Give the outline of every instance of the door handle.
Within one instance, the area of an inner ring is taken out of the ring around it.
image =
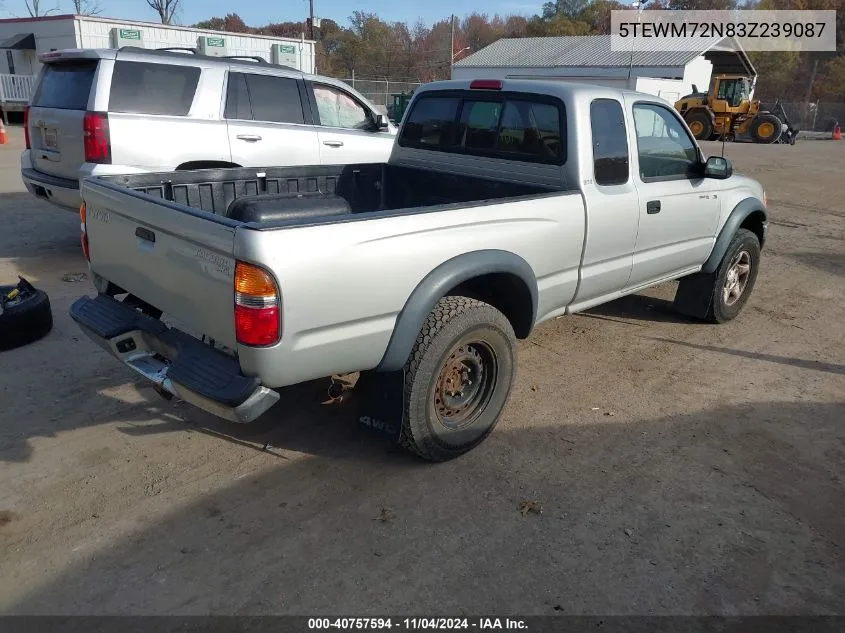
[[[262,140],[262,137],[258,135],[237,135],[237,139],[252,143],[257,142]]]
[[[648,201],[646,206],[647,214],[656,214],[660,212],[661,208],[661,203],[658,199],[657,201]]]
[[[341,141],[324,141],[323,144],[330,147],[334,147],[336,148],[341,147],[345,144]]]
[[[135,235],[142,240],[153,243],[155,243],[156,239],[154,232],[146,228],[142,227],[137,227],[135,231]]]

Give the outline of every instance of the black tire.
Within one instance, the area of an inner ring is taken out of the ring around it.
[[[714,282],[711,289],[712,293],[709,308],[705,319],[712,323],[723,323],[731,320],[739,314],[747,302],[753,290],[759,270],[760,254],[760,245],[758,237],[751,231],[746,229],[739,229],[730,244],[723,258],[714,274]],[[728,301],[726,293],[730,271],[734,264],[743,259],[745,253],[750,267],[739,294],[733,301]]]
[[[758,115],[753,119],[749,128],[749,134],[754,141],[758,143],[769,144],[774,143],[779,139],[782,134],[782,122],[777,116],[769,113],[764,113]],[[765,134],[768,125],[772,125],[774,131],[770,134]]]
[[[34,294],[26,297],[18,303],[6,304],[3,312],[0,316],[0,351],[13,349],[38,340],[47,335],[53,327],[53,321],[51,308],[48,296],[42,290],[36,290]],[[0,295],[6,297],[16,286],[0,286]]]
[[[408,450],[429,461],[441,462],[460,456],[479,445],[494,430],[509,397],[516,373],[516,344],[512,326],[502,313],[487,303],[464,296],[447,296],[440,300],[425,322],[405,366],[403,417],[398,442]]]
[[[699,109],[689,112],[684,118],[697,140],[709,140],[714,133],[713,121],[707,111]],[[694,124],[702,126],[696,134]]]

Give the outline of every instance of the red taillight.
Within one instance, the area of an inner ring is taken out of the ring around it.
[[[501,80],[481,79],[473,80],[470,85],[470,89],[501,90],[503,86],[503,82]]]
[[[234,286],[235,294],[235,320],[236,338],[239,344],[254,346],[266,346],[274,344],[281,338],[281,315],[278,289],[272,276],[260,267],[242,262],[236,262]]]
[[[85,162],[104,164],[111,163],[111,157],[110,136],[108,115],[103,113],[87,112],[84,117],[83,126],[84,146]]]
[[[81,243],[82,249],[86,260],[90,262],[90,251],[87,233],[87,208],[85,202],[83,202],[80,207],[80,211]]]
[[[275,306],[259,308],[254,308],[236,304],[235,309],[235,320],[237,339],[240,344],[252,346],[264,346],[271,345],[277,342],[279,337],[279,307]]]
[[[25,145],[26,149],[31,149],[31,144],[29,127],[29,123],[30,107],[25,105],[24,114],[24,123]]]

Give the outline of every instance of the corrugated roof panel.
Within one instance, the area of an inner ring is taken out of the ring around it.
[[[611,67],[628,66],[631,62],[631,52],[611,50],[611,40],[609,35],[535,37],[501,39],[456,63],[456,67]],[[634,67],[664,67],[683,66],[697,57],[722,38],[689,38],[689,50],[673,51],[634,51],[633,62]]]

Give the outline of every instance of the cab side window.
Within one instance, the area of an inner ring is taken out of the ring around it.
[[[648,103],[634,104],[633,111],[637,141],[637,146],[641,177],[644,182],[659,180],[669,180],[693,177],[700,160],[697,146],[675,115],[664,106]]]
[[[597,185],[619,185],[628,182],[629,176],[629,157],[626,126],[622,106],[618,101],[611,99],[596,99],[591,104],[591,124],[593,148],[594,174],[594,180]]]

